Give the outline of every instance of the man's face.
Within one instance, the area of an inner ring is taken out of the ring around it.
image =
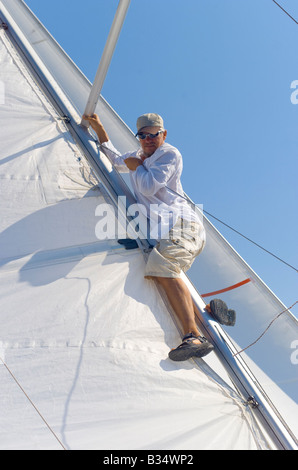
[[[150,157],[164,142],[166,138],[167,132],[168,131],[162,131],[158,136],[154,138],[150,138],[149,136],[142,140],[140,138],[140,143],[145,157]],[[140,133],[144,135],[149,134],[153,134],[153,135],[159,132],[161,128],[157,127],[146,127],[142,129],[141,129]]]

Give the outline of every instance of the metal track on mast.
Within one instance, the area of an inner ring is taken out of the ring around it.
[[[135,198],[126,184],[119,174],[114,168],[111,170],[104,160],[108,157],[101,158],[95,141],[88,129],[80,124],[78,114],[76,110],[68,100],[64,94],[56,84],[48,69],[43,64],[22,35],[21,31],[19,31],[17,25],[10,16],[6,16],[5,11],[0,11],[1,15],[1,21],[8,25],[6,32],[10,40],[22,58],[32,75],[37,84],[45,94],[65,122],[73,137],[90,164],[99,180],[102,184],[114,203],[115,207],[119,209],[119,197],[123,195],[126,199],[126,207],[121,207],[123,211],[122,217],[126,217],[128,223],[130,220],[127,216],[127,211],[128,207],[136,202]],[[136,239],[139,245],[142,250],[146,250],[151,246],[146,238]]]
[[[216,354],[230,378],[239,394],[246,401],[246,405],[251,407],[253,414],[261,424],[279,450],[297,450],[297,445],[295,437],[275,408],[248,366],[243,358],[240,356],[235,357],[237,350],[229,337],[219,324],[209,319],[209,315],[205,313],[201,298],[194,288],[192,295],[195,304],[201,313],[198,318],[199,327],[207,338],[215,345]]]

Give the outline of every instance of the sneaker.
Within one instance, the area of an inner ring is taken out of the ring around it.
[[[205,356],[214,350],[214,346],[203,336],[196,336],[191,333],[184,336],[181,344],[177,348],[173,349],[169,352],[169,358],[174,361],[184,361],[189,359],[193,357],[197,357],[200,358]]]
[[[228,309],[228,308],[225,302],[219,299],[215,299],[210,301],[209,308],[207,308],[208,312],[212,315],[214,319],[218,321],[220,324],[228,326],[234,326],[236,322],[236,314],[235,310]]]

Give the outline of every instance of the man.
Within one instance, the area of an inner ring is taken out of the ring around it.
[[[138,203],[142,204],[157,224],[156,237],[158,242],[150,254],[146,266],[145,277],[149,279],[154,278],[163,288],[171,305],[181,324],[184,335],[182,344],[170,351],[169,358],[175,361],[181,361],[194,357],[202,357],[213,351],[213,345],[201,336],[196,324],[193,301],[190,292],[181,277],[181,271],[185,272],[189,269],[197,255],[203,250],[205,243],[205,230],[199,217],[182,195],[183,191],[180,179],[182,171],[182,158],[180,153],[177,149],[166,142],[167,132],[164,128],[163,119],[158,114],[150,113],[139,117],[137,121],[137,134],[141,147],[139,151],[126,154],[122,156],[113,146],[106,131],[97,115],[83,116],[90,124],[96,133],[105,153],[119,170],[129,172],[133,189]],[[233,325],[235,321],[235,312],[228,309],[225,303],[218,299],[214,299],[206,308],[209,313],[222,324]]]

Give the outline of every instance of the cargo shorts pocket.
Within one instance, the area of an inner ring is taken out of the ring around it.
[[[200,236],[200,227],[195,223],[191,223],[186,227],[182,227],[177,226],[173,227],[171,235],[171,239],[172,243],[186,250],[194,255],[201,251],[204,246],[204,240]]]

